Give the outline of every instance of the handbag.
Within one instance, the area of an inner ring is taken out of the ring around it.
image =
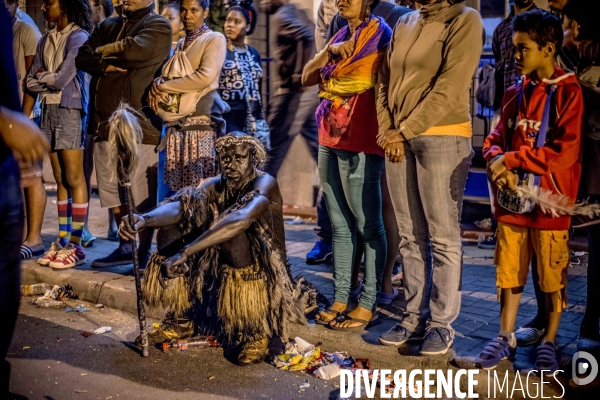
[[[198,92],[175,94],[169,93],[166,100],[160,101],[157,114],[166,122],[172,122],[177,121],[190,115],[195,112],[198,101],[208,92],[209,88],[203,90]],[[166,81],[177,78],[181,78],[194,73],[197,69],[192,67],[187,57],[187,49],[182,51],[181,47],[185,38],[179,40],[179,42],[173,55],[164,65],[162,71],[162,78]],[[192,47],[191,44],[188,49]]]
[[[519,214],[531,212],[535,207],[536,203],[530,196],[516,191],[504,190],[498,190],[497,196],[498,204],[505,209],[511,212]],[[550,116],[551,102],[555,89],[555,85],[549,87],[550,92],[547,96],[542,119],[536,142],[536,147],[543,147],[545,143],[546,139]],[[518,169],[516,172],[518,176],[518,187],[528,187],[530,193],[534,187],[539,187],[541,178],[540,176],[528,171]],[[515,124],[512,130],[510,139],[508,142],[507,151],[508,151],[513,135],[518,123],[518,113],[523,94],[523,88],[521,87],[517,103],[516,110]]]
[[[258,106],[260,110],[260,117],[256,118],[253,113],[253,106],[254,100],[250,98],[250,91],[251,83],[248,79],[252,79],[251,74],[244,73],[244,72],[240,63],[238,54],[234,47],[234,55],[237,68],[240,72],[243,83],[246,90],[246,96],[245,94],[247,116],[245,122],[245,132],[259,140],[267,152],[270,150],[270,130],[265,118],[261,97],[258,95]],[[245,47],[251,71],[255,65],[254,58],[247,45]]]

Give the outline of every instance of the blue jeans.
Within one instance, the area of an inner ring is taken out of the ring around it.
[[[401,163],[392,163],[386,160],[387,180],[401,239],[400,250],[402,255],[407,309],[401,324],[405,328],[421,334],[425,331],[428,320],[430,326],[446,328],[453,334],[451,324],[459,314],[461,301],[462,249],[460,231],[460,219],[464,190],[473,152],[469,138],[454,136],[420,136],[405,142],[405,157]]]
[[[0,165],[0,186],[2,190],[0,197],[0,307],[2,314],[2,324],[0,324],[0,398],[3,399],[7,397],[9,385],[10,365],[5,358],[11,341],[17,318],[20,299],[20,281],[21,277],[20,260],[20,247],[23,236],[24,220],[23,200],[21,194],[19,168],[15,159],[11,156]]]
[[[379,156],[334,149],[320,145],[318,165],[322,188],[333,229],[334,301],[347,304],[351,287],[351,279],[353,263],[356,250],[356,232],[363,238],[365,260],[364,283],[359,305],[367,310],[373,310],[376,302],[376,296],[381,287],[382,276],[386,260],[387,247],[382,217],[382,202],[380,181],[384,166],[384,159]]]

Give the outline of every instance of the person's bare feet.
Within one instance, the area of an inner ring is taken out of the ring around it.
[[[339,313],[345,312],[347,308],[347,304],[342,303],[338,302],[334,302],[332,306],[327,310],[320,311],[317,316],[319,320],[325,322],[329,322],[336,318]]]
[[[354,318],[366,321],[370,321],[373,317],[373,312],[364,308],[365,307],[358,306],[357,308],[347,314],[349,318]],[[363,325],[360,322],[347,320],[342,322],[338,322],[332,320],[329,325],[333,327],[344,328],[350,328],[357,327]]]

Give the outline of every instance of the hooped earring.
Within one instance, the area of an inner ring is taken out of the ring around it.
[[[371,14],[370,10],[370,6],[367,6],[366,10],[365,11],[365,20],[363,21],[367,22],[370,18],[370,14]]]

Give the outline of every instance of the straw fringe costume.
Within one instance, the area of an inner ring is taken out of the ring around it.
[[[188,264],[190,270],[186,275],[168,281],[166,290],[162,288],[159,281],[161,263],[226,215],[242,208],[259,193],[250,190],[255,180],[265,173],[257,171],[237,194],[224,189],[215,197],[219,216],[214,219],[207,193],[199,188],[186,188],[164,202],[180,202],[181,219],[178,225],[160,229],[157,241],[159,250],[152,254],[145,273],[143,289],[147,303],[151,306],[162,306],[169,309],[175,318],[191,318],[198,333],[218,335],[224,344],[242,343],[269,337],[278,336],[285,339],[289,337],[291,324],[305,322],[305,306],[316,294],[302,290],[303,279],[295,283],[291,277],[285,249],[285,237],[282,212],[271,203],[268,210],[256,219],[245,232],[245,238],[249,246],[252,263],[244,268],[233,268],[223,244],[215,246],[189,257]],[[161,242],[165,236],[178,236],[177,240],[167,245]]]

